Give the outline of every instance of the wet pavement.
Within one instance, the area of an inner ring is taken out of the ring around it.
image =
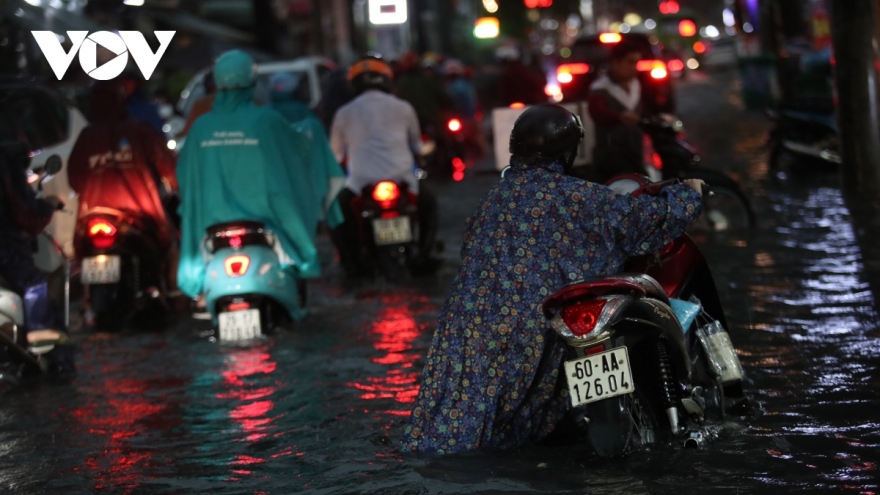
[[[157,333],[92,334],[78,331],[80,373],[71,384],[41,383],[0,395],[0,493],[265,494],[433,494],[446,493],[675,494],[702,491],[713,494],[878,492],[880,453],[880,335],[871,278],[864,276],[865,250],[860,249],[834,172],[777,185],[767,178],[765,141],[768,125],[760,114],[743,112],[735,75],[691,80],[680,87],[681,114],[693,143],[703,150],[704,163],[738,176],[753,199],[760,223],[751,238],[701,238],[727,307],[730,331],[748,376],[748,388],[760,409],[755,415],[722,423],[720,437],[699,452],[668,445],[610,462],[597,459],[584,447],[532,446],[508,452],[421,458],[397,454],[396,444],[416,394],[423,359],[455,267],[464,219],[496,177],[476,176],[463,183],[437,186],[447,263],[437,277],[399,285],[377,284],[346,290],[335,266],[310,288],[312,315],[289,331],[256,343],[222,346],[198,336],[204,324],[185,321]]]

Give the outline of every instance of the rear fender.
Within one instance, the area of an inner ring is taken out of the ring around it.
[[[642,339],[648,337],[665,339],[668,344],[667,348],[678,381],[682,383],[689,383],[692,375],[692,367],[689,357],[685,333],[670,306],[656,299],[644,298],[627,307],[626,313],[619,316],[614,333],[614,337],[623,337],[627,340]]]

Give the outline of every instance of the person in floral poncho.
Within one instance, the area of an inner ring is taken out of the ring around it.
[[[515,124],[510,140],[511,166],[501,180],[485,196],[467,222],[461,254],[462,264],[440,317],[427,358],[418,397],[403,439],[403,451],[444,454],[486,448],[509,448],[545,438],[563,419],[570,404],[561,371],[564,349],[540,311],[542,300],[575,280],[618,273],[627,258],[653,251],[681,236],[702,211],[701,180],[666,186],[657,197],[621,195],[604,186],[567,176],[584,131],[579,118],[557,105],[538,105],[524,112]]]

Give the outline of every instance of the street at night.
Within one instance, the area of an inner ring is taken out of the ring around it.
[[[735,76],[720,74],[681,84],[682,118],[708,166],[726,170],[741,180],[758,213],[757,231],[746,238],[706,237],[699,240],[716,275],[755,410],[745,417],[713,422],[719,436],[697,451],[676,445],[658,446],[620,460],[600,460],[585,445],[527,446],[510,451],[427,457],[400,454],[397,445],[414,401],[427,348],[456,266],[464,218],[499,176],[489,173],[438,186],[446,263],[435,278],[398,284],[374,283],[347,290],[340,269],[333,268],[310,286],[310,317],[268,338],[240,344],[219,344],[199,335],[211,326],[182,318],[165,330],[111,334],[71,330],[78,349],[79,373],[69,384],[44,383],[5,393],[2,411],[2,486],[10,493],[394,493],[593,493],[824,493],[876,491],[879,433],[876,417],[878,336],[875,301],[859,244],[835,173],[824,172],[778,186],[768,179],[766,141],[769,124],[761,113],[743,111]],[[328,266],[334,253],[324,237],[321,250]]]

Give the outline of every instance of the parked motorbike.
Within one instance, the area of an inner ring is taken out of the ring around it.
[[[12,289],[9,283],[0,277],[0,382],[15,385],[25,376],[52,371],[53,358],[48,354],[54,351],[58,342],[29,343],[26,336],[28,330],[25,326],[23,303],[21,296]],[[69,312],[70,304],[69,295],[70,265],[59,244],[47,233],[44,232],[37,236],[34,257],[35,265],[48,276],[50,301],[57,308],[63,308],[64,326],[69,327]],[[43,182],[50,179],[61,170],[62,164],[60,157],[54,155],[48,159],[45,165],[30,172],[28,181],[41,192]]]
[[[642,119],[641,126],[646,136],[645,145],[646,162],[650,177],[654,180],[665,179],[700,179],[712,186],[713,195],[704,199],[704,214],[694,227],[697,230],[707,230],[712,232],[743,231],[754,228],[755,214],[748,199],[735,180],[723,173],[702,167],[701,157],[696,149],[685,140],[683,123],[675,116],[668,114],[656,114]]]
[[[407,182],[382,181],[374,185],[370,184],[364,187],[360,195],[352,201],[351,206],[357,221],[356,225],[358,242],[358,263],[362,270],[369,275],[383,274],[388,280],[396,280],[405,277],[405,272],[410,269],[417,253],[418,221],[417,195],[410,191]]]
[[[768,117],[776,123],[770,134],[771,155],[769,160],[770,172],[778,179],[785,179],[790,173],[796,159],[809,159],[816,163],[823,163],[829,166],[835,166],[842,163],[840,151],[840,138],[837,124],[833,114],[782,109],[767,111]]]
[[[274,233],[261,222],[251,221],[235,221],[213,225],[208,228],[203,250],[207,266],[204,282],[204,296],[213,321],[217,329],[216,338],[221,341],[236,341],[254,339],[270,332],[279,325],[305,316],[306,296],[305,280],[296,277],[295,269],[284,269],[282,261],[287,259]]]
[[[709,434],[702,426],[710,417],[721,417],[746,401],[742,385],[742,369],[726,331],[727,325],[722,305],[709,267],[697,246],[686,234],[654,253],[630,259],[623,273],[575,282],[552,295],[542,304],[544,315],[567,345],[567,356],[564,367],[574,420],[584,428],[596,452],[603,457],[620,455],[637,448],[676,439],[688,447],[698,447]],[[650,183],[640,176],[630,175],[616,180],[608,185],[619,193],[656,195],[668,182]]]
[[[121,330],[126,324],[148,327],[163,324],[169,310],[165,297],[167,293],[165,254],[156,241],[160,227],[153,219],[135,212],[106,207],[95,207],[83,213],[78,220],[74,238],[75,249],[79,260],[81,281],[85,289],[84,311],[87,323],[93,324],[96,329],[107,331]]]

